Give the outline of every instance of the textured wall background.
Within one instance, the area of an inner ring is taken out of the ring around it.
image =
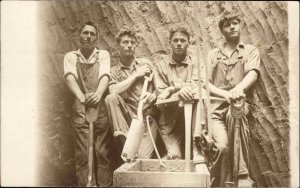
[[[62,185],[66,186],[75,185],[74,152],[72,142],[70,124],[70,105],[72,101],[72,97],[64,85],[63,76],[63,59],[65,52],[78,49],[78,30],[82,23],[90,20],[96,23],[101,31],[97,46],[110,52],[113,66],[117,60],[116,44],[114,37],[121,28],[128,27],[136,29],[139,34],[138,39],[140,43],[136,52],[137,56],[144,56],[156,62],[161,58],[161,54],[166,54],[170,52],[170,48],[168,44],[168,29],[175,24],[183,24],[189,27],[194,33],[200,35],[201,57],[202,61],[205,62],[207,52],[223,41],[217,25],[219,16],[226,10],[233,10],[238,12],[244,19],[242,38],[245,43],[251,43],[259,48],[261,55],[261,78],[255,88],[253,100],[255,104],[251,110],[253,116],[250,120],[251,142],[250,140],[251,171],[259,186],[268,187],[289,186],[289,132],[288,109],[289,102],[288,89],[288,20],[287,3],[281,2],[169,2],[158,1],[154,2],[132,1],[126,2],[112,1],[73,0],[75,1],[40,1],[39,11],[40,47],[40,70],[39,74],[40,84],[40,128],[39,132],[40,138],[39,167],[40,185]],[[195,49],[195,41],[190,49]]]

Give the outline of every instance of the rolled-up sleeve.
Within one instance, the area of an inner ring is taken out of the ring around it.
[[[112,67],[110,71],[110,75],[109,86],[116,84],[119,82],[118,79],[118,72],[117,68],[118,70],[117,66],[119,65],[116,65]]]
[[[198,72],[199,64],[198,66],[199,62],[198,63],[197,59],[193,59],[192,62],[192,71],[191,80],[194,81],[198,81]]]
[[[166,78],[163,73],[163,68],[162,70],[161,64],[164,62],[160,62],[155,64],[154,73],[154,80],[156,88],[157,94],[158,95],[162,93],[164,89],[166,89],[169,85],[167,83]]]
[[[213,57],[212,57],[214,53],[214,51],[211,51],[208,53],[206,65],[207,67],[207,72],[208,76],[207,76],[209,80],[210,83],[213,83],[213,74],[214,70],[213,61]]]
[[[254,47],[250,50],[250,51],[249,55],[246,62],[245,61],[244,68],[244,75],[246,75],[249,71],[254,70],[258,75],[259,77],[260,73],[260,63],[261,59],[260,58],[260,54],[258,48]]]
[[[117,78],[112,74],[111,74],[109,83],[109,87],[111,85],[117,84],[118,82]]]
[[[99,61],[100,65],[99,68],[99,75],[98,77],[99,81],[103,76],[108,76],[110,79],[111,75],[110,77],[110,72],[111,64],[110,57],[109,53],[105,50],[101,50],[99,54]]]
[[[70,52],[66,54],[64,58],[64,78],[65,78],[69,75],[71,74],[72,75],[77,79],[78,79],[78,76],[76,68],[77,60],[76,54],[75,54],[71,52]]]

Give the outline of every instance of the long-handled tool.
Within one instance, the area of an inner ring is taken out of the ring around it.
[[[200,53],[199,45],[201,44],[197,43],[200,42],[199,37],[197,37],[197,42],[196,54],[198,69],[198,75],[197,73],[198,79],[198,93],[199,99],[197,109],[197,113],[195,126],[194,133],[194,137],[197,138],[197,137],[200,138],[202,131],[205,128],[201,125],[206,123],[204,122],[202,118],[201,120],[201,113],[203,110],[203,106],[202,101],[203,103],[202,89],[201,72],[201,67],[200,56],[199,52]],[[207,97],[209,97],[208,95]]]
[[[239,167],[240,149],[240,130],[242,118],[245,114],[245,101],[244,97],[240,98],[242,99],[236,100],[231,99],[230,102],[231,115],[234,119],[234,138],[233,153],[234,157],[233,162],[233,183],[236,188],[238,185],[238,175]]]
[[[200,60],[200,54],[203,50],[200,50],[200,46],[199,33],[197,37],[197,42],[198,44],[196,49],[196,53],[198,69],[198,96],[199,100],[197,108],[197,115],[195,128],[194,133],[194,137],[197,138],[197,141],[200,140],[201,149],[206,153],[210,151],[213,147],[213,141],[210,129],[211,129],[211,121],[210,117],[211,111],[211,100],[225,101],[223,99],[210,96],[210,91],[208,77],[208,67],[205,62],[202,64]],[[201,68],[202,70],[202,65],[204,66],[205,76],[205,81],[206,95],[204,98],[202,95],[202,75]],[[204,100],[206,104],[206,114],[207,122],[206,124],[205,119],[201,119],[202,115],[201,114],[204,110],[203,111],[204,106],[202,100]]]
[[[134,158],[135,160],[140,145],[144,134],[145,128],[143,120],[143,111],[144,101],[140,100],[137,111],[137,118],[132,118],[132,120],[123,149],[121,156],[121,158],[125,161],[134,161]],[[143,87],[141,95],[141,98],[146,94],[148,86],[148,83],[152,80],[153,76],[153,72],[150,76],[145,76]]]
[[[94,130],[93,132],[94,127],[93,123],[97,120],[98,116],[98,108],[88,107],[90,108],[86,108],[85,116],[87,121],[89,124],[89,136],[88,153],[88,180],[87,187],[91,187],[92,186],[93,174],[93,165],[94,167],[93,160],[93,147],[94,137],[93,139]]]
[[[199,37],[198,35],[197,40],[196,55],[198,68],[198,72],[197,76],[198,80],[198,98],[199,98],[197,106],[196,116],[194,124],[193,143],[194,144],[193,149],[193,163],[196,164],[196,171],[201,172],[205,171],[207,169],[206,162],[203,151],[201,151],[201,137],[205,131],[208,132],[205,128],[206,120],[205,121],[204,110],[203,99],[202,90],[203,86],[202,81],[202,70],[201,72],[202,67],[202,63],[200,59],[200,52],[201,54]],[[211,100],[211,96],[207,96],[210,100]]]
[[[184,108],[185,126],[185,172],[190,172],[191,170],[191,135],[192,111],[193,106],[192,102],[188,103],[184,103]]]
[[[207,147],[208,148],[204,148],[208,151],[210,151],[213,147],[214,142],[212,137],[211,122],[211,100],[209,99],[210,93],[209,81],[208,68],[207,64],[206,63],[204,64],[205,68],[205,73],[206,71],[205,78],[205,85],[207,98],[206,99],[206,109],[207,119],[207,126],[205,131],[203,131],[203,136],[204,140],[207,144],[206,143]]]

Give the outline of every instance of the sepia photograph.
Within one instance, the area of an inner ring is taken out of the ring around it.
[[[125,187],[299,187],[299,3],[279,1],[145,1],[48,0],[42,1],[1,1],[1,186]]]

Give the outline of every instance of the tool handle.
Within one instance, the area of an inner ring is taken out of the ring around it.
[[[152,80],[153,74],[153,73],[149,76],[144,76],[144,80],[141,96],[139,97],[144,97],[145,93],[146,94],[148,87],[149,81]],[[138,105],[137,112],[138,119],[143,119],[143,111],[144,101],[142,100],[141,99]]]
[[[192,120],[192,110],[193,104],[189,103],[185,103],[187,104],[184,104],[184,108],[185,126],[185,172],[190,172],[191,170],[191,161],[190,163],[191,157],[191,130],[192,124],[191,126]]]
[[[230,99],[231,116],[236,119],[241,119],[245,114],[245,99],[246,98],[242,97],[239,99],[235,99],[237,100]]]
[[[146,127],[144,126],[143,119],[143,111],[144,101],[140,100],[138,105],[137,112],[137,118],[133,117],[132,120],[127,136],[122,152],[121,157],[124,161],[133,161],[136,156],[144,134],[143,134]],[[144,82],[141,95],[140,97],[143,97],[147,91],[149,80],[151,80],[151,75],[148,77],[144,76]],[[152,75],[153,77],[153,72]]]
[[[93,131],[94,125],[93,127],[93,122],[90,122],[89,125],[89,137],[88,154],[88,181],[87,185],[88,187],[92,186],[93,172],[93,144],[94,140],[93,135]]]

